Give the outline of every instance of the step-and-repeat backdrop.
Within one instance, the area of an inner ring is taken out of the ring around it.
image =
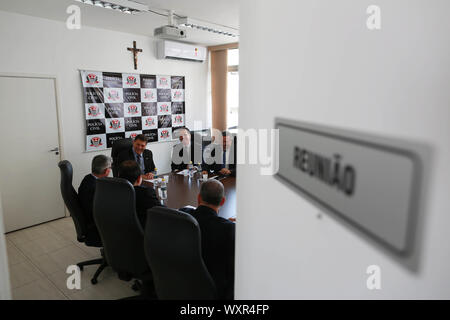
[[[132,138],[139,134],[144,134],[151,142],[172,141],[172,131],[185,125],[185,78],[181,76],[171,76],[87,71],[81,70],[81,74],[84,96],[84,103],[86,122],[86,151],[103,150],[111,147],[115,141],[125,138]]]

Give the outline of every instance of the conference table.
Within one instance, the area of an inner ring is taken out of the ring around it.
[[[167,185],[167,199],[163,200],[164,205],[170,208],[178,209],[188,205],[197,207],[197,197],[202,182],[200,173],[196,172],[192,178],[188,176],[178,174],[175,172],[164,174],[159,174],[157,178],[161,178],[166,175],[170,176]],[[219,216],[227,219],[236,217],[236,193],[235,189],[236,179],[235,177],[219,177],[217,179],[224,185],[226,201],[219,211]],[[143,184],[149,187],[154,187],[152,182],[148,181],[143,181]],[[210,173],[209,179],[217,175],[211,174]],[[159,191],[156,192],[159,198]]]

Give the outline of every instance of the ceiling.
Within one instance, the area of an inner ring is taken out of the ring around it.
[[[66,12],[67,7],[74,4],[79,6],[81,10],[81,24],[88,26],[148,36],[153,36],[153,29],[167,24],[167,18],[162,16],[150,13],[143,13],[132,15],[80,3],[73,0],[0,0],[0,10],[60,21],[65,21],[69,15]],[[148,5],[150,9],[154,9],[162,13],[166,10],[172,9],[176,14],[215,24],[237,29],[239,28],[239,0],[137,0],[137,2]],[[237,42],[238,38],[221,35],[199,30],[187,29],[187,38],[183,41],[205,45],[214,45]]]

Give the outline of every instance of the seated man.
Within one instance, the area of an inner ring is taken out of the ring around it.
[[[110,174],[111,168],[111,158],[107,156],[103,155],[98,155],[93,158],[91,165],[91,173],[85,176],[80,185],[78,190],[78,194],[80,202],[81,207],[85,213],[86,221],[88,225],[88,229],[94,230],[98,233],[94,220],[93,215],[93,204],[96,185],[96,179],[106,177]]]
[[[179,136],[180,143],[173,146],[172,153],[172,162],[171,167],[172,171],[178,170],[182,170],[186,169],[191,161],[193,162],[193,158],[191,140],[191,131],[187,128],[183,127],[175,131]]]
[[[222,141],[217,143],[214,141],[205,148],[205,169],[222,175],[227,175],[236,176],[236,137],[233,138],[230,133],[224,131],[222,134]]]
[[[205,264],[213,279],[216,285],[220,299],[233,299],[234,291],[234,276],[235,232],[235,223],[218,216],[219,208],[225,203],[224,188],[221,182],[214,179],[202,183],[198,197],[198,208],[190,214],[198,221],[201,232],[202,254]]]
[[[148,140],[146,136],[142,134],[136,136],[130,149],[122,151],[118,156],[118,161],[119,167],[122,162],[129,160],[133,160],[137,162],[142,172],[145,179],[153,179],[153,173],[155,169],[155,165],[153,159],[152,151],[146,149],[147,144]]]
[[[136,199],[136,212],[139,219],[143,228],[145,227],[146,217],[146,211],[151,208],[155,206],[162,206],[158,198],[157,197],[154,189],[143,186],[141,186],[142,180],[142,172],[139,166],[136,161],[128,160],[123,162],[119,165],[119,169],[118,174],[119,178],[122,178],[127,180],[134,186]]]

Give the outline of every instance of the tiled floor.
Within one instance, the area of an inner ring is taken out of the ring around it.
[[[100,258],[100,249],[88,247],[76,240],[76,233],[72,219],[68,217],[8,234],[6,235],[9,267],[13,299],[31,299],[36,300],[59,299],[118,299],[137,295],[131,288],[132,283],[119,280],[110,267],[105,268],[99,277],[97,285],[92,285],[90,281],[99,265],[86,266],[81,273],[81,289],[68,289],[66,283],[69,276],[66,272],[67,267],[82,261]]]

